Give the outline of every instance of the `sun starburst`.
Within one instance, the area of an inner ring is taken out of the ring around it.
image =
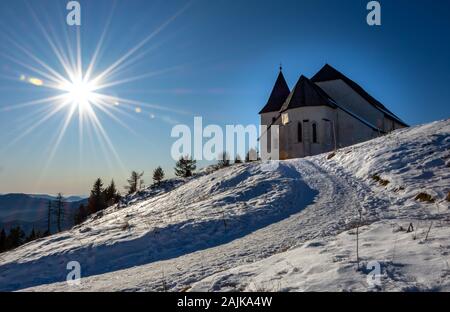
[[[123,77],[123,73],[131,65],[141,59],[146,52],[141,51],[147,44],[190,6],[190,2],[182,8],[101,72],[95,73],[95,69],[98,64],[108,28],[111,22],[114,9],[112,9],[92,56],[84,66],[82,57],[83,53],[80,29],[76,30],[75,46],[73,47],[67,33],[65,38],[57,38],[51,25],[44,25],[31,8],[31,13],[37,28],[42,36],[42,42],[46,42],[50,51],[52,51],[58,63],[59,70],[45,61],[29,49],[27,44],[18,42],[12,30],[8,34],[5,27],[3,35],[9,42],[11,47],[17,48],[20,54],[25,57],[20,58],[8,51],[0,51],[0,55],[26,70],[30,74],[21,74],[17,79],[38,88],[45,88],[55,93],[50,96],[1,108],[2,112],[37,106],[47,105],[48,109],[44,116],[22,131],[1,150],[5,150],[29,134],[35,129],[45,123],[59,112],[66,110],[66,116],[61,125],[55,142],[50,144],[51,149],[47,162],[49,164],[74,117],[78,114],[78,119],[80,142],[83,142],[84,128],[92,129],[106,155],[113,155],[123,169],[124,168],[109,136],[97,115],[101,112],[130,131],[135,133],[129,126],[124,123],[118,115],[127,115],[126,110],[138,113],[142,111],[141,107],[147,108],[152,111],[163,110],[179,114],[185,114],[186,112],[117,96],[111,88],[138,80],[166,73],[180,68],[180,66],[159,69],[151,72],[139,73],[130,77]]]
[[[91,106],[94,102],[98,101],[98,96],[95,92],[97,85],[92,81],[87,81],[81,77],[77,77],[72,81],[67,82],[61,85],[61,90],[65,92],[64,95],[64,99],[70,103],[74,108],[78,109],[80,114],[84,113],[88,111],[92,111]]]

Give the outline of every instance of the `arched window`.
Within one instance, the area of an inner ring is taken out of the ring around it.
[[[298,132],[297,131],[298,138],[298,142],[302,142],[303,133],[302,124],[301,122],[298,122],[298,130],[297,128]]]
[[[312,137],[313,143],[317,143],[317,125],[318,124],[314,123],[312,125]]]

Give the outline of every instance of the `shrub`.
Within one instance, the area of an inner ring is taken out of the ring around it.
[[[434,203],[435,201],[432,196],[426,193],[422,192],[415,197],[415,200],[422,202]]]
[[[223,152],[220,156],[218,163],[218,165],[221,169],[222,168],[230,166],[230,157],[227,152]]]
[[[372,175],[372,179],[377,182],[381,185],[383,186],[387,186],[390,182],[390,181],[383,179],[382,179],[379,175],[376,174]]]
[[[327,160],[329,160],[333,158],[336,154],[337,153],[333,152],[327,155]]]

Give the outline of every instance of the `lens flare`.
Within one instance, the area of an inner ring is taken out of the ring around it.
[[[161,110],[177,114],[188,114],[187,112],[160,105],[145,103],[126,98],[119,97],[113,88],[151,77],[182,69],[183,65],[143,72],[141,68],[129,77],[129,68],[136,65],[137,61],[151,50],[141,51],[158,35],[189,7],[188,3],[147,35],[138,43],[116,59],[101,71],[96,72],[103,51],[105,39],[113,16],[114,6],[113,6],[92,55],[87,55],[83,62],[83,52],[80,28],[70,38],[67,32],[61,38],[57,35],[52,24],[44,25],[32,8],[30,9],[37,31],[35,35],[42,35],[41,39],[44,44],[48,44],[48,50],[52,52],[56,63],[50,64],[31,50],[29,44],[16,40],[22,37],[14,34],[14,30],[1,34],[14,51],[0,51],[0,56],[18,65],[20,70],[19,80],[43,89],[46,93],[51,92],[49,97],[37,98],[24,102],[0,108],[0,112],[6,112],[14,110],[29,109],[34,106],[39,110],[40,114],[33,114],[29,125],[20,130],[5,146],[0,147],[0,154],[5,151],[54,117],[58,118],[65,112],[60,128],[55,130],[55,140],[49,143],[49,151],[46,165],[43,169],[44,173],[65,135],[66,131],[78,114],[78,128],[80,155],[83,148],[84,137],[97,139],[98,145],[103,151],[107,162],[112,155],[122,169],[126,172],[106,129],[102,124],[98,114],[103,114],[132,133],[138,135],[131,127],[118,116],[131,117],[127,110],[135,108],[135,112],[140,113],[142,109]]]
[[[81,113],[88,112],[92,111],[92,107],[93,103],[98,100],[98,97],[94,91],[95,91],[97,87],[95,83],[91,81],[85,81],[85,79],[80,78],[76,78],[72,81],[67,82],[61,86],[61,89],[64,93],[64,99],[68,102]]]

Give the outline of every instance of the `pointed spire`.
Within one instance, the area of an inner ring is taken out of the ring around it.
[[[283,75],[282,71],[282,67],[280,65],[280,71],[272,91],[268,100],[265,106],[260,112],[260,114],[270,112],[275,112],[279,111],[284,102],[288,96],[290,92],[290,90]]]
[[[282,72],[283,66],[282,68],[282,64],[280,61],[280,67],[279,65],[280,74]]]

